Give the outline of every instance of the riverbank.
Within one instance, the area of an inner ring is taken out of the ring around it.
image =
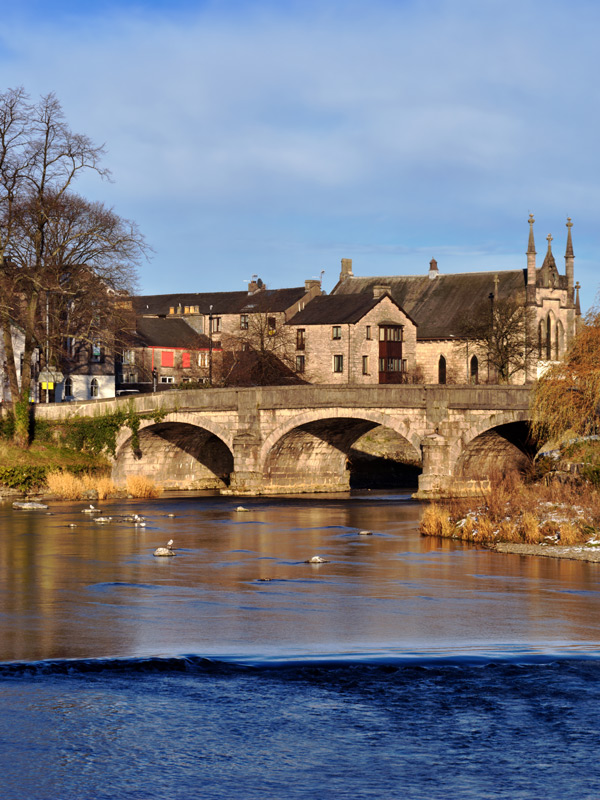
[[[537,545],[498,542],[489,548],[499,553],[534,556],[592,562],[600,562],[600,546],[563,546],[543,544]]]
[[[420,523],[421,535],[456,539],[481,545],[499,552],[600,562],[600,493],[591,483],[584,481],[527,483],[513,475],[493,482],[488,492],[482,498],[462,499],[433,504],[426,508]]]

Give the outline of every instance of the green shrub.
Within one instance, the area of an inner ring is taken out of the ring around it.
[[[41,488],[45,484],[47,469],[46,467],[23,466],[16,466],[14,467],[0,467],[0,483],[10,488],[20,490],[25,492]]]

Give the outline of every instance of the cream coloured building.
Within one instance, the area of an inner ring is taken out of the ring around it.
[[[525,370],[520,370],[511,377],[511,382],[518,383],[534,380],[548,364],[562,356],[575,335],[580,319],[579,284],[574,283],[574,257],[571,233],[572,222],[568,218],[564,274],[559,273],[552,250],[552,236],[547,236],[547,251],[541,266],[537,268],[533,226],[534,218],[530,214],[528,247],[522,268],[513,270],[442,274],[433,258],[425,275],[358,277],[352,273],[352,259],[342,259],[340,278],[332,293],[337,298],[355,295],[372,296],[377,287],[384,286],[397,305],[416,324],[416,353],[415,376],[426,383],[496,382],[498,378],[481,348],[474,343],[470,350],[468,339],[465,335],[465,324],[488,307],[492,316],[494,304],[512,298],[528,310],[528,351],[532,351]]]

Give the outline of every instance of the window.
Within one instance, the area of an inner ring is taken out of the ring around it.
[[[172,376],[161,376],[160,379],[160,383],[165,384],[173,384],[174,382],[174,377]]]
[[[191,356],[189,352],[183,352],[181,356],[181,367],[184,368],[190,368],[191,364]]]
[[[478,384],[478,360],[477,356],[472,356],[470,363],[470,382],[474,384]]]
[[[203,352],[198,354],[198,365],[201,367],[208,367],[209,363],[209,355],[207,352]]]
[[[343,355],[333,355],[333,373],[343,373]]]
[[[64,387],[64,397],[73,397],[73,389],[72,378],[68,375],[65,380]]]
[[[296,329],[296,350],[305,350],[305,329]]]
[[[166,367],[174,367],[174,355],[173,351],[161,351],[161,366]]]
[[[189,306],[185,306],[184,309],[184,314],[189,315],[190,313],[190,308]]]
[[[305,369],[305,356],[303,355],[297,355],[296,358],[296,372],[299,373],[304,373]]]
[[[269,317],[267,321],[267,331],[269,336],[273,336],[276,332],[276,319],[273,317]]]
[[[249,318],[248,314],[244,314],[240,315],[240,329],[244,330],[248,330],[249,324]]]
[[[135,350],[127,350],[123,352],[123,364],[131,365],[135,365]]]
[[[137,382],[136,377],[136,373],[132,371],[124,371],[122,377],[122,382],[125,383],[135,383]]]
[[[90,385],[90,397],[93,398],[97,398],[99,395],[99,387],[98,382],[96,378],[92,378]]]
[[[337,340],[341,339],[341,326],[332,326],[332,339]]]
[[[364,375],[368,375],[369,373],[369,356],[363,354],[362,359],[362,374]]]
[[[446,359],[442,354],[439,359],[438,366],[438,384],[446,384]]]
[[[366,329],[366,338],[367,340],[371,340],[372,338],[371,326],[367,324]]]
[[[175,313],[175,307],[170,307],[169,310],[169,315],[174,315]]]
[[[211,333],[217,332],[221,332],[221,317],[210,317],[210,329]]]
[[[379,327],[379,337],[380,341],[394,341],[401,342],[403,338],[402,333],[402,326],[383,325]]]

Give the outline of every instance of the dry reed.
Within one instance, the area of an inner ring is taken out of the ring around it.
[[[447,510],[436,504],[432,504],[426,508],[421,519],[419,531],[424,535],[431,536],[451,537],[455,531],[455,527],[451,522]]]
[[[161,489],[150,479],[142,475],[129,475],[126,480],[126,486],[128,494],[134,497],[148,499],[160,497]]]
[[[49,491],[60,498],[70,500],[77,500],[81,499],[84,489],[82,480],[68,472],[54,471],[47,474],[46,481]]]

